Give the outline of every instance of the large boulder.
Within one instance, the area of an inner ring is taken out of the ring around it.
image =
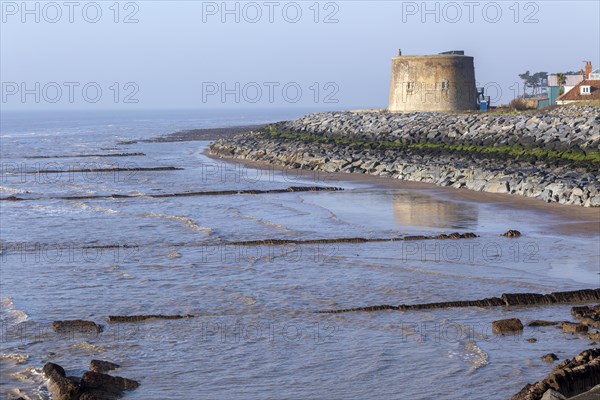
[[[515,318],[499,320],[492,322],[492,329],[493,333],[498,334],[517,333],[523,331],[523,324],[519,319]]]
[[[66,377],[65,370],[59,365],[49,362],[43,366],[43,372],[48,380],[48,388],[52,396],[52,400],[78,400],[82,392],[82,391],[77,382],[70,378]]]

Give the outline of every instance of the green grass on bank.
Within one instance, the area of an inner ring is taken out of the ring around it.
[[[519,145],[503,146],[487,146],[468,144],[454,144],[422,142],[418,143],[407,143],[400,140],[391,141],[385,140],[377,141],[363,140],[345,136],[338,136],[330,137],[321,135],[301,134],[278,131],[275,126],[269,125],[266,129],[265,133],[274,139],[279,139],[304,142],[305,143],[324,143],[355,148],[388,150],[411,150],[418,153],[437,154],[448,154],[477,155],[494,158],[534,161],[551,161],[562,160],[586,167],[596,167],[600,162],[600,152],[596,151],[567,150],[563,151],[548,149],[523,147]]]

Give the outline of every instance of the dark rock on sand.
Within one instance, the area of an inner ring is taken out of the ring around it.
[[[558,360],[558,356],[555,356],[557,355],[553,353],[550,353],[543,355],[541,358],[542,361],[551,362]]]
[[[90,371],[104,373],[115,369],[120,368],[120,365],[107,361],[93,359],[93,360],[90,361],[89,367]]]
[[[511,400],[541,400],[546,392],[551,389],[569,398],[588,391],[600,383],[600,349],[594,348],[583,352],[576,356],[573,360],[567,359],[555,367],[552,373],[545,378],[533,384],[528,384],[518,393],[511,398]]]
[[[498,334],[521,332],[523,329],[523,324],[519,319],[515,318],[510,318],[512,319],[507,319],[495,321],[492,324],[492,329],[493,333]]]
[[[53,321],[52,326],[53,330],[58,333],[84,333],[88,332],[99,333],[103,331],[102,326],[92,321],[82,320],[62,320],[58,321]]]

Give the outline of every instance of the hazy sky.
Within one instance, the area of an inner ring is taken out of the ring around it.
[[[508,102],[514,95],[521,72],[579,70],[586,59],[600,67],[600,1],[471,1],[441,2],[371,1],[268,1],[246,2],[167,1],[27,2],[25,10],[22,2],[2,1],[1,52],[2,109],[129,109],[247,107],[383,108],[387,107],[391,62],[400,47],[404,54],[427,54],[459,49],[475,57],[476,79],[494,98],[498,87],[502,92],[501,102]]]

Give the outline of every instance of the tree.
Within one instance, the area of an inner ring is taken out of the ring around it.
[[[559,87],[559,95],[562,95],[564,92],[564,86],[566,83],[566,74],[561,72],[560,72],[556,74],[557,79],[557,83]]]
[[[524,82],[524,97],[528,97],[527,92],[528,86],[531,90],[530,96],[534,96],[538,94],[538,93],[542,87],[547,86],[547,72],[537,72],[532,75],[529,70],[524,73],[518,75]]]

